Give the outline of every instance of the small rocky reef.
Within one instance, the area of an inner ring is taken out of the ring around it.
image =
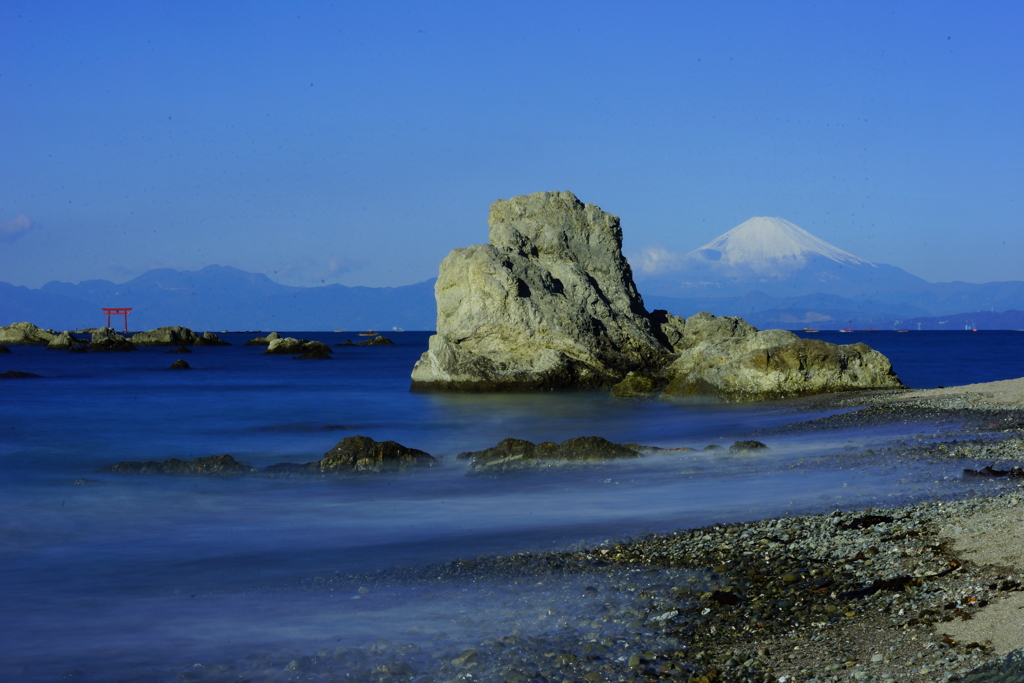
[[[393,441],[378,442],[366,436],[351,436],[340,441],[318,461],[300,464],[296,463],[279,463],[261,470],[236,460],[230,455],[210,456],[187,461],[177,459],[143,462],[120,462],[105,468],[104,471],[125,474],[205,475],[227,476],[257,474],[287,475],[318,474],[352,474],[397,472],[433,466],[438,462],[434,457],[422,451],[406,447]]]
[[[442,261],[435,289],[438,310],[437,333],[412,371],[412,389],[434,391],[494,391],[605,387],[618,397],[707,395],[733,401],[762,400],[861,389],[903,388],[886,357],[862,343],[842,346],[806,339],[784,330],[759,331],[741,319],[702,312],[685,319],[663,311],[648,312],[633,281],[632,272],[621,251],[622,233],[619,218],[578,200],[571,192],[543,192],[496,201],[489,212],[489,243],[454,250]]]
[[[280,337],[269,341],[267,349],[262,353],[274,355],[278,354],[285,355],[291,355],[298,359],[330,359],[331,350],[329,346],[321,342],[289,337],[281,338]]]
[[[467,475],[490,475],[585,463],[596,463],[610,460],[641,457],[639,450],[610,442],[600,437],[577,437],[560,443],[546,442],[538,444],[519,439],[506,438],[495,446],[481,451],[460,453],[457,458],[470,460]]]
[[[136,334],[131,337],[131,342],[137,346],[219,346],[230,345],[230,343],[222,340],[215,334],[211,332],[204,332],[201,336],[187,327],[177,326],[167,326]]]
[[[23,322],[0,328],[0,344],[45,346],[51,350],[81,351],[85,350],[104,351],[129,351],[141,346],[172,346],[176,347],[199,346],[217,346],[230,345],[211,332],[205,332],[200,335],[185,327],[177,326],[163,327],[133,335],[130,339],[116,333],[113,329],[108,327],[96,328],[84,331],[91,338],[79,337],[68,331],[56,332],[52,330],[44,330],[31,323]]]

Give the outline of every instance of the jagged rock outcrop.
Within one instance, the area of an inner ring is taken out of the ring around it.
[[[490,209],[490,243],[453,250],[442,262],[435,290],[438,310],[437,333],[412,371],[413,388],[440,390],[494,390],[608,386],[622,379],[628,371],[666,364],[669,350],[659,338],[634,284],[630,268],[621,252],[622,233],[618,218],[591,204],[583,204],[571,192],[543,192],[495,202]]]
[[[82,343],[68,331],[64,331],[50,340],[50,341],[47,345],[47,349],[54,350],[67,350],[78,347]]]
[[[98,328],[92,335],[89,345],[89,350],[102,351],[130,351],[136,349],[135,345],[130,341],[119,335],[111,328]]]
[[[621,252],[622,235],[618,218],[565,192],[542,192],[494,202],[489,216],[490,243],[454,250],[442,261],[435,289],[438,310],[437,331],[411,373],[413,390],[478,391],[610,386],[615,396],[638,397],[665,391],[674,395],[704,394],[730,400],[759,400],[857,389],[902,387],[886,358],[863,344],[840,346],[799,338],[782,330],[759,331],[739,318],[699,313],[687,319],[662,311],[647,312],[633,282],[631,270]]]
[[[275,340],[280,338],[279,334],[275,331],[264,337],[259,337],[246,341],[244,345],[261,345],[266,346]]]
[[[406,447],[393,441],[377,442],[365,436],[352,436],[344,439],[324,455],[320,463],[320,471],[325,473],[401,471],[421,467],[429,467],[436,464],[436,458],[423,451]]]
[[[23,345],[35,345],[46,346],[57,334],[52,330],[44,330],[27,321],[6,326],[0,326],[0,344]]]
[[[470,475],[509,473],[585,463],[591,463],[617,459],[640,457],[639,445],[636,449],[613,443],[599,437],[579,437],[566,440],[560,444],[553,442],[534,443],[520,439],[506,438],[493,447],[481,451],[460,453],[457,458],[470,460],[466,473]]]
[[[321,342],[288,337],[276,339],[270,342],[267,349],[263,354],[330,354],[331,350],[329,346]]]

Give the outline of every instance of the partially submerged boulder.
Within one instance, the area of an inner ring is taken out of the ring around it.
[[[263,354],[301,354],[320,353],[329,354],[331,351],[330,346],[321,342],[288,337],[272,340],[267,349]]]
[[[183,346],[178,347],[164,352],[164,353],[169,354],[190,354],[194,352],[187,347]]]
[[[74,335],[67,331],[63,331],[52,339],[50,341],[47,345],[47,349],[54,350],[67,350],[78,347],[82,343]]]
[[[11,370],[0,374],[0,378],[5,379],[38,378],[42,376],[36,374],[27,372],[15,371]]]
[[[44,330],[27,321],[6,326],[0,326],[0,344],[23,345],[33,345],[46,346],[57,334],[52,330]]]
[[[131,342],[138,346],[192,346],[197,344],[200,338],[190,328],[179,326],[164,326],[156,329],[138,333],[131,337]]]
[[[136,349],[135,345],[130,341],[115,333],[112,328],[99,328],[92,334],[92,338],[88,349],[98,351],[130,351]]]
[[[611,387],[614,395],[624,397],[646,396],[663,391],[675,396],[708,395],[727,400],[760,400],[859,389],[903,388],[886,357],[862,344],[839,346],[815,340],[803,340],[783,330],[760,331],[739,318],[699,313],[687,319],[662,311],[647,312],[633,282],[631,270],[621,252],[622,234],[618,218],[565,192],[543,192],[495,202],[490,209],[490,243],[454,250],[442,261],[435,289],[438,310],[437,331],[412,371],[413,390],[476,391]]]
[[[378,335],[360,342],[354,345],[361,346],[377,346],[394,345],[393,341],[381,335]]]
[[[326,453],[320,463],[320,470],[325,473],[401,471],[414,468],[429,467],[436,464],[436,458],[423,451],[406,447],[393,441],[377,442],[366,436],[351,436],[342,440]]]
[[[495,202],[490,209],[490,243],[453,250],[442,262],[435,288],[438,312],[437,333],[412,371],[413,389],[474,391],[609,386],[622,379],[628,372],[667,364],[671,351],[659,340],[634,284],[630,268],[621,252],[622,233],[618,218],[591,204],[583,204],[571,192],[543,192]]]
[[[231,345],[231,343],[220,339],[219,336],[211,332],[205,331],[202,336],[197,339],[195,345],[200,346],[222,346]]]
[[[610,442],[600,437],[578,437],[558,443],[546,442],[538,444],[519,439],[506,438],[493,447],[481,451],[460,453],[458,458],[471,460],[466,472],[470,475],[489,474],[498,474],[585,463],[591,463],[619,459],[641,457],[639,450]]]
[[[246,341],[244,345],[261,345],[266,346],[270,344],[271,342],[280,338],[279,334],[275,331],[264,337],[259,337]]]
[[[174,458],[163,461],[135,462],[125,461],[106,467],[104,471],[126,474],[207,475],[228,476],[241,475],[259,471],[252,467],[237,461],[230,455],[226,455],[202,457],[187,461]]]
[[[0,345],[0,354],[9,354],[13,352],[7,347],[3,345]]]
[[[185,360],[179,359],[172,363],[169,369],[176,370],[182,370],[191,369],[189,364]]]

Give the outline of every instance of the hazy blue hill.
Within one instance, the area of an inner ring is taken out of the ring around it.
[[[0,324],[25,321],[56,329],[72,329],[106,324],[100,307],[133,307],[128,326],[135,330],[178,324],[201,330],[249,329],[272,330],[389,329],[393,326],[424,330],[433,329],[435,322],[433,280],[402,287],[386,288],[348,287],[340,285],[306,288],[279,284],[264,275],[223,266],[209,266],[198,271],[153,270],[120,285],[100,279],[78,283],[51,282],[36,290],[0,283]]]

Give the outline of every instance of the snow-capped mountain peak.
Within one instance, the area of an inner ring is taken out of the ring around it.
[[[756,270],[776,268],[785,263],[791,267],[806,263],[809,257],[818,256],[846,265],[875,265],[836,247],[813,235],[787,220],[775,217],[753,217],[685,256],[719,263],[724,266],[746,266]]]

